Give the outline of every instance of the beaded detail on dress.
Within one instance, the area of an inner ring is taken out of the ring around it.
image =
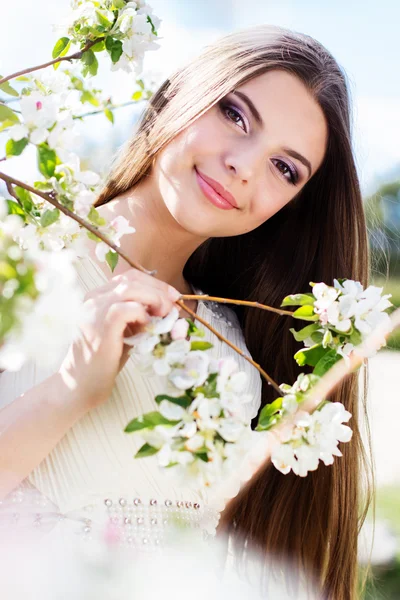
[[[232,309],[226,305],[215,301],[207,300],[198,300],[209,310],[210,310],[217,319],[223,322],[228,326],[237,328],[240,327],[237,319],[236,315]],[[191,284],[194,294],[199,295],[207,295],[201,289],[196,287],[192,284]]]
[[[41,535],[49,532],[61,523],[65,524],[71,532],[82,540],[92,540],[93,536],[104,535],[108,527],[112,528],[113,537],[123,546],[144,548],[150,551],[165,548],[168,544],[168,533],[173,526],[188,527],[192,530],[198,530],[202,539],[207,539],[213,535],[218,517],[216,510],[197,502],[181,500],[174,501],[169,498],[163,499],[152,498],[148,500],[137,497],[131,498],[127,496],[116,497],[112,496],[97,500],[78,509],[62,514],[53,502],[36,489],[19,487],[11,492],[0,504],[0,530],[6,529],[8,533]]]

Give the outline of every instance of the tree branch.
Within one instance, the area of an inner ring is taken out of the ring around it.
[[[149,271],[140,265],[135,263],[101,232],[97,227],[86,221],[81,217],[71,211],[56,200],[52,193],[45,193],[38,190],[29,185],[1,172],[0,173],[0,178],[6,182],[21,187],[45,200],[87,229],[99,238],[122,257],[123,259],[127,261],[130,266],[148,274],[153,275],[155,271]]]
[[[57,201],[52,193],[45,193],[38,190],[29,185],[1,172],[0,173],[0,179],[4,180],[7,185],[17,185],[40,197],[48,202],[65,214],[76,221],[82,226],[98,237],[105,243],[122,257],[130,266],[150,275],[154,275],[157,271],[149,271],[140,265],[135,263],[101,232],[94,226],[67,208]],[[278,384],[251,358],[244,354],[242,350],[232,343],[215,329],[206,321],[200,317],[183,303],[181,299],[175,302],[196,320],[201,323],[213,333],[222,341],[226,343],[247,361],[254,366],[267,381],[277,392],[281,396],[283,393]],[[195,298],[199,296],[185,295],[186,298]],[[244,303],[244,301],[235,300],[233,303]],[[231,302],[227,299],[220,299],[226,302]],[[264,305],[257,305],[261,308]],[[268,310],[269,306],[264,308]],[[205,298],[201,295],[200,298]]]
[[[86,45],[79,51],[75,53],[68,56],[60,57],[45,63],[16,72],[8,76],[4,77],[0,79],[0,85],[10,80],[15,78],[35,71],[40,70],[57,63],[64,61],[70,61],[74,59],[78,59],[82,58],[83,53],[90,49],[94,45],[99,42],[105,38],[98,38],[86,43]]]

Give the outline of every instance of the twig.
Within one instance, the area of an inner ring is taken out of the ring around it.
[[[292,316],[293,312],[280,309],[265,305],[258,302],[233,299],[223,298],[211,296],[205,294],[199,295],[188,295],[184,294],[186,295],[182,295],[182,299],[195,299],[207,301],[214,301],[220,303],[242,305],[261,309],[276,313],[280,315],[285,315]]]
[[[5,156],[1,158],[0,157],[0,162],[8,160],[7,159],[7,157]]]
[[[100,109],[85,113],[81,115],[74,115],[73,118],[76,119],[80,119],[86,117],[91,116],[102,113],[107,109],[112,110],[136,104],[142,100],[138,100],[140,101],[128,101],[124,103],[117,105],[112,105],[106,106],[102,109]]]
[[[15,198],[18,204],[23,208],[23,204],[22,203],[16,194],[10,182],[6,182],[6,186],[8,191],[11,196]]]
[[[1,172],[0,173],[0,179],[4,180],[8,185],[17,185],[42,198],[57,208],[62,212],[90,231],[99,238],[122,257],[130,266],[150,275],[154,275],[157,271],[149,271],[140,265],[135,263],[112,242],[94,226],[77,215],[58,202],[51,193],[47,194],[36,189],[29,185]],[[267,381],[269,385],[272,385],[279,395],[282,395],[282,391],[274,380],[254,361],[243,353],[243,351],[213,328],[210,324],[195,313],[179,299],[176,303],[195,319],[199,321],[222,341],[228,344],[234,350],[257,369],[260,373]],[[235,301],[240,303],[242,301]]]
[[[86,45],[79,51],[71,55],[57,58],[42,64],[19,71],[7,76],[0,79],[0,85],[10,80],[23,75],[39,70],[43,69],[59,62],[66,61],[70,61],[74,59],[78,59],[82,58],[83,53],[90,49],[94,45],[105,38],[98,38],[86,43]]]

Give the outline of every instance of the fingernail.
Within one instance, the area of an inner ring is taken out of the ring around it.
[[[179,299],[181,297],[181,293],[177,290],[171,286],[168,289],[170,297],[175,301]]]

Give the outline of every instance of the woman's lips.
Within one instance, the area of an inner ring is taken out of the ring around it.
[[[219,208],[226,210],[230,210],[238,207],[232,205],[227,199],[226,199],[221,196],[200,174],[196,168],[196,177],[200,188],[204,194],[207,198],[212,203]]]

